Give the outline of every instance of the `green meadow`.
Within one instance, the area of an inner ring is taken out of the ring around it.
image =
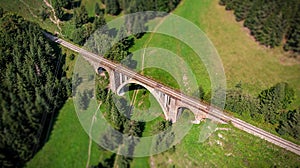
[[[237,23],[232,11],[225,11],[224,7],[218,5],[218,0],[183,0],[173,13],[190,21],[200,28],[212,42],[222,60],[228,88],[234,88],[236,84],[241,83],[244,91],[256,96],[261,91],[268,88],[277,83],[283,81],[288,83],[295,89],[296,99],[291,106],[292,109],[300,105],[300,64],[295,60],[288,58],[286,53],[279,47],[272,49],[259,45],[249,34],[248,30],[244,28],[242,22]],[[296,167],[300,165],[300,157],[261,139],[237,129],[230,125],[218,125],[218,129],[205,142],[199,142],[199,136],[204,124],[194,126],[179,144],[172,150],[153,156],[133,159],[131,167],[251,167]],[[74,108],[73,100],[69,99],[59,113],[48,141],[26,166],[31,167],[85,167],[88,161],[90,165],[95,165],[111,156],[110,152],[99,151],[96,143],[91,143],[88,135],[80,123]],[[211,83],[207,72],[201,61],[193,50],[188,46],[173,38],[164,35],[147,33],[142,38],[135,41],[135,45],[131,49],[132,53],[147,47],[157,47],[166,49],[179,56],[188,64],[196,78],[196,82],[204,88],[205,92],[209,92]],[[17,13],[27,19],[38,23],[45,29],[52,32],[59,30],[48,18],[43,22],[36,16],[44,2],[35,0],[14,0],[10,1],[0,0],[0,5],[6,10]],[[153,68],[147,68],[143,73],[172,87],[178,88],[178,82],[164,71]],[[146,98],[139,92],[136,97],[143,99],[135,104],[137,110],[134,116],[140,119],[145,117],[141,112],[148,108],[151,101],[155,101],[153,97],[148,94]],[[68,77],[72,76],[75,61],[68,59],[71,52],[63,48],[63,52],[67,54],[65,67]],[[96,1],[101,5],[101,0],[82,0],[82,4],[86,6],[89,16],[94,16],[94,8]],[[275,134],[274,127],[254,122],[246,116],[236,116]],[[162,113],[157,119],[146,123],[143,136],[149,136],[153,126],[158,120],[162,120]],[[75,28],[69,21],[61,24],[63,34],[70,35]],[[141,68],[141,56],[137,54],[132,56],[138,63],[137,67]],[[114,20],[115,16],[106,15],[107,21]],[[158,103],[154,104],[153,108],[157,108]],[[132,91],[127,95],[132,96]]]

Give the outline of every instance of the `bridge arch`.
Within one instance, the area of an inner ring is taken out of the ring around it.
[[[187,110],[191,111],[189,113],[193,115],[194,115],[195,119],[196,119],[195,113],[190,109],[188,107],[182,106],[178,106],[176,109],[176,121],[182,117],[183,113],[187,113],[183,111]]]
[[[100,64],[96,64],[98,65],[94,65],[95,70],[97,74],[101,75],[102,73],[102,75],[106,72],[107,72],[109,81],[109,90],[110,88],[113,92],[115,89],[115,75],[114,71],[107,67]]]
[[[97,74],[102,74],[106,72],[108,73],[109,77],[111,77],[112,70],[109,68],[105,66],[100,65],[96,65],[98,66],[95,66],[95,69]]]
[[[125,86],[131,84],[136,84],[142,86],[150,92],[159,104],[163,111],[164,115],[166,119],[166,120],[170,120],[169,116],[168,112],[169,113],[167,108],[164,105],[161,99],[160,98],[159,92],[154,89],[155,88],[150,87],[147,85],[133,79],[130,79],[126,81],[120,85],[117,89],[116,94],[120,96],[124,95],[125,92],[124,89]]]

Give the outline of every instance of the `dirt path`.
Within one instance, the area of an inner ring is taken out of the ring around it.
[[[144,64],[144,59],[146,52],[147,47],[152,39],[155,33],[160,26],[165,20],[167,16],[166,16],[164,17],[163,17],[153,30],[153,31],[150,36],[146,42],[143,47],[144,49],[142,59],[142,64],[141,68],[142,70],[141,74],[143,74]]]
[[[155,33],[162,23],[163,23],[167,16],[163,17],[153,30],[153,31],[150,36],[146,42],[143,47],[144,48],[143,52],[142,59],[141,74],[144,74],[144,60],[146,52],[147,47],[152,39]],[[130,104],[133,108],[136,101],[136,98],[139,91],[140,90],[135,90],[133,94],[132,101],[131,100]]]
[[[153,156],[150,156],[150,166],[151,168],[155,168],[155,165]]]
[[[99,105],[97,109],[94,113],[93,118],[92,116],[92,120],[89,131],[89,140],[88,153],[88,157],[86,165],[86,168],[90,167],[89,166],[91,153],[92,141],[92,137],[91,132],[92,134],[92,129],[94,122],[97,118],[96,117],[97,113],[99,110],[102,103],[99,103]]]
[[[53,23],[57,25],[57,29],[58,28],[60,32],[59,32],[62,36],[62,30],[59,24],[60,24],[60,21],[57,17],[55,11],[53,7],[47,0],[43,0],[47,7],[48,5],[49,9],[50,7],[53,14],[54,20],[50,15],[49,18]]]
[[[30,13],[33,17],[38,18],[38,16],[33,13],[30,6],[25,2],[22,0],[19,1],[24,4],[27,8]]]

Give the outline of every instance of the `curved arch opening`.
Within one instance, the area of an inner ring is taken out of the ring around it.
[[[120,95],[124,95],[125,93],[129,94],[127,96],[128,98],[129,96],[130,102],[134,103],[131,105],[135,107],[134,108],[141,110],[145,110],[149,109],[150,105],[150,92],[144,87],[138,84],[132,83],[130,83],[126,85],[121,89],[120,89],[119,93]]]
[[[104,102],[107,96],[108,92],[110,88],[110,76],[109,72],[106,68],[102,67],[98,67],[96,70],[95,83],[95,92],[96,100],[103,102]]]
[[[109,77],[109,74],[106,68],[104,67],[98,67],[97,70],[97,74],[100,76]]]
[[[139,120],[150,121],[157,117],[161,116],[167,120],[169,119],[167,114],[167,110],[160,99],[159,94],[156,90],[144,84],[139,82],[132,79],[129,79],[129,80],[120,85],[117,90],[117,95],[121,96],[125,96],[131,102],[130,105],[133,109],[133,115],[135,113],[139,116],[137,117]],[[143,116],[142,119],[140,116]],[[138,93],[133,93],[136,92]]]
[[[184,107],[179,107],[178,106],[177,111],[176,121],[192,122],[195,120],[195,116],[193,112],[188,108]]]
[[[123,95],[128,92],[131,98],[133,96],[133,92],[135,91],[139,91],[140,92],[144,95],[148,95],[146,94],[151,93],[143,86],[138,84],[132,83],[127,83],[127,84],[123,86],[123,87],[119,89],[117,94],[119,95]]]

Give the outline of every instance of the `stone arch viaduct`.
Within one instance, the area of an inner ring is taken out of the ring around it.
[[[166,119],[171,121],[176,122],[181,113],[181,109],[184,108],[190,109],[193,113],[195,117],[195,123],[199,123],[200,119],[207,118],[220,123],[226,123],[231,122],[232,125],[253,135],[257,136],[274,144],[281,147],[286,149],[300,156],[300,146],[270,133],[254,126],[246,122],[234,117],[225,114],[220,110],[202,102],[198,100],[185,95],[177,91],[167,87],[133,71],[124,67],[114,63],[104,58],[92,53],[72,44],[45,32],[43,32],[49,39],[61,45],[81,54],[97,71],[99,67],[106,69],[110,76],[110,89],[114,92],[120,95],[122,94],[122,88],[126,85],[130,83],[134,83],[142,86],[149,90],[152,95],[156,98],[164,112]]]
[[[161,108],[164,113],[165,119],[173,122],[173,123],[177,121],[181,115],[184,109],[188,109],[194,114],[195,120],[191,121],[194,123],[200,123],[201,120],[208,118],[214,121],[221,123],[225,123],[225,121],[212,115],[208,114],[209,106],[201,104],[199,100],[196,100],[181,93],[155,81],[137,73],[125,67],[116,64],[106,60],[102,61],[96,60],[90,57],[84,57],[94,68],[97,73],[104,70],[109,74],[109,86],[110,90],[120,96],[124,95],[124,87],[130,84],[136,84],[141,86],[147,89],[153,96],[158,102]]]

